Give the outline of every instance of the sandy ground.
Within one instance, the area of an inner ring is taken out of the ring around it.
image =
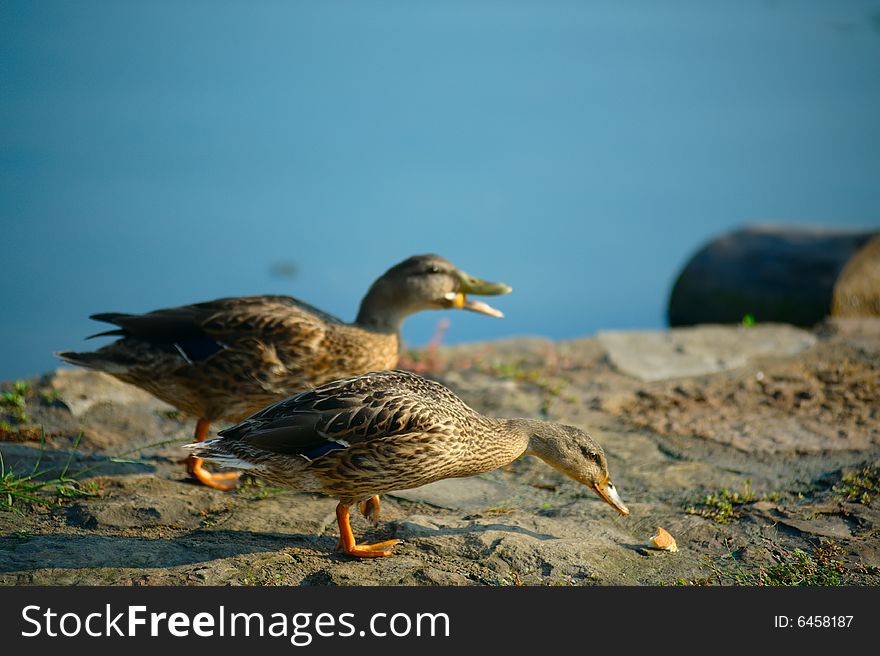
[[[621,518],[590,492],[537,460],[526,457],[490,474],[440,483],[384,497],[378,526],[356,517],[353,530],[362,540],[403,539],[392,558],[356,561],[336,553],[335,500],[277,490],[252,481],[230,494],[195,486],[185,475],[179,444],[189,441],[193,423],[141,391],[96,374],[64,369],[29,382],[24,425],[5,412],[12,430],[0,430],[0,449],[7,473],[28,474],[37,460],[50,479],[64,468],[76,475],[70,495],[44,505],[13,498],[13,510],[0,510],[0,584],[467,585],[754,584],[780,582],[880,584],[880,504],[875,490],[880,454],[880,330],[873,322],[818,328],[798,353],[758,354],[712,373],[647,381],[623,372],[598,338],[561,342],[525,339],[453,347],[407,362],[449,385],[474,407],[490,415],[539,417],[584,427],[607,449],[612,477],[633,514]],[[678,553],[658,552],[645,546],[658,525],[677,538]],[[29,426],[43,426],[47,435],[44,447]]]

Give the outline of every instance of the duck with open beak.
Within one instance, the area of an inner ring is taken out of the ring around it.
[[[445,307],[468,310],[497,318],[504,318],[502,312],[481,301],[468,299],[467,294],[489,296],[506,294],[513,290],[510,286],[503,283],[488,282],[470,275],[457,269],[455,273],[459,283],[459,288],[455,291],[447,292],[443,298],[449,304]]]

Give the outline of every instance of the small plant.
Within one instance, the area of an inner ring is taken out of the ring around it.
[[[869,507],[873,498],[880,493],[880,468],[876,467],[866,466],[862,469],[844,474],[839,484],[833,486],[832,490],[842,496],[844,501],[855,501]]]
[[[755,315],[751,313],[746,313],[743,317],[741,322],[744,327],[750,328],[756,326],[756,320]]]
[[[0,397],[0,409],[9,417],[17,423],[28,423],[30,420],[26,410],[26,405],[27,397],[30,392],[30,385],[25,381],[19,381],[15,382],[11,390],[4,391]]]
[[[284,575],[280,572],[264,574],[254,571],[238,579],[241,585],[250,587],[261,586],[277,586],[284,585]]]
[[[75,438],[73,447],[59,476],[55,478],[47,479],[40,478],[48,472],[39,470],[39,468],[45,447],[45,435],[41,440],[40,454],[28,474],[21,475],[7,468],[0,451],[0,507],[9,510],[18,510],[13,506],[18,502],[22,502],[47,506],[57,505],[61,500],[83,496],[95,496],[97,488],[95,483],[82,483],[76,480],[77,474],[68,475],[70,466],[82,436],[82,432]],[[49,497],[44,496],[46,492],[51,493]]]
[[[406,349],[399,358],[398,367],[419,374],[443,372],[447,365],[445,358],[441,356],[440,351],[444,337],[450,325],[449,319],[440,319],[437,324],[434,333],[426,346],[422,349]]]
[[[285,488],[270,485],[262,480],[246,474],[242,474],[239,485],[234,492],[248,498],[260,500],[285,492]]]
[[[777,545],[771,545],[771,552],[776,562],[768,568],[761,568],[756,572],[746,571],[740,567],[732,551],[725,556],[715,558],[707,556],[705,560],[709,576],[688,580],[680,578],[668,584],[675,586],[697,586],[720,585],[747,586],[838,586],[847,584],[847,567],[842,558],[846,555],[846,551],[832,540],[823,540],[810,553],[798,548],[790,551]],[[732,574],[727,567],[722,569],[721,562],[726,559],[733,563]]]
[[[57,390],[53,388],[47,388],[40,391],[40,398],[43,403],[47,405],[52,405],[58,401],[62,400],[61,393]]]
[[[714,577],[710,576],[711,577],[705,577],[690,579],[679,578],[670,583],[664,584],[668,586],[700,587],[717,585],[718,581]]]
[[[77,480],[106,463],[101,463],[71,473],[70,468],[82,437],[82,433],[77,434],[67,459],[59,475],[55,477],[49,477],[49,470],[40,468],[45,447],[45,434],[43,433],[40,440],[41,444],[39,453],[35,462],[27,473],[21,474],[11,468],[7,468],[0,450],[0,510],[21,512],[20,506],[28,504],[53,507],[71,498],[99,496],[103,484],[94,480]],[[154,444],[137,447],[119,457],[110,458],[109,462],[134,462],[123,457],[131,453],[147,448],[161,446],[176,442],[176,440],[167,440]]]
[[[711,520],[719,524],[728,524],[742,515],[742,506],[758,500],[754,494],[751,486],[751,482],[748,478],[745,482],[742,494],[730,491],[725,487],[719,492],[706,495],[697,506],[689,506],[684,510],[690,514],[694,514]]]
[[[759,574],[757,585],[774,586],[839,586],[843,584],[846,567],[841,557],[846,555],[845,550],[831,540],[823,540],[817,548],[810,554],[800,549],[795,549],[791,552],[781,550],[776,556],[778,562],[765,571]]]
[[[214,511],[203,509],[200,512],[202,518],[199,525],[204,528],[210,528],[218,525],[226,521],[231,515],[228,514],[228,510]]]

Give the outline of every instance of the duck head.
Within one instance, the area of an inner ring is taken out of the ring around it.
[[[590,488],[603,500],[624,516],[630,512],[621,499],[609,476],[607,460],[602,447],[583,431],[575,427],[552,423],[550,422],[530,422],[528,454],[537,456],[564,474]]]
[[[362,302],[357,321],[361,325],[378,325],[388,323],[395,327],[407,315],[424,309],[463,309],[498,318],[504,317],[500,311],[481,301],[470,299],[469,295],[494,296],[508,293],[513,289],[505,284],[486,281],[460,270],[447,260],[437,255],[417,255],[409,258],[391,268],[377,280],[373,284]]]

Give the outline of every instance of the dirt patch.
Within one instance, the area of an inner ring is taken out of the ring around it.
[[[664,382],[639,389],[631,399],[611,409],[626,421],[664,435],[690,435],[749,451],[772,453],[818,453],[835,450],[865,450],[880,446],[880,367],[875,359],[856,349],[845,352],[826,343],[796,360],[767,358],[751,363],[747,369],[730,374]]]

